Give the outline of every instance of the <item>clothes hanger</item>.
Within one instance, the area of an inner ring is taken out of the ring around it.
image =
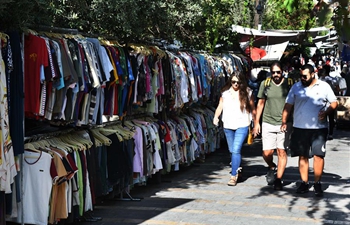
[[[75,150],[81,151],[82,150],[86,150],[86,149],[85,145],[84,145],[79,142],[77,142],[73,140],[71,140],[70,136],[72,135],[70,134],[66,134],[68,135],[64,135],[60,136],[60,139],[64,142],[69,144],[74,147],[72,148]]]
[[[33,155],[29,154],[31,155],[25,154],[24,157],[26,159],[30,159],[28,158],[35,159],[39,159],[42,153],[42,151],[39,151],[37,152],[35,150],[35,153],[37,153],[40,155]],[[27,150],[24,151],[30,152],[34,152],[34,151],[30,150],[29,151]]]
[[[132,130],[135,130],[135,124],[134,124],[130,121],[124,121],[124,126],[125,126]]]
[[[36,144],[39,145],[39,149],[41,147],[45,148],[50,146],[48,142],[45,140],[43,139],[36,142]]]
[[[40,147],[40,151],[43,151],[49,154],[53,157],[54,155],[54,153],[50,148],[46,147]]]
[[[69,146],[68,148],[68,145],[62,144],[62,142],[58,139],[60,138],[55,137],[47,140],[49,142],[52,147],[56,147],[57,148],[62,149],[68,152],[72,152],[72,150]]]
[[[1,40],[5,43],[7,43],[8,39],[10,39],[8,35],[4,33],[1,33],[0,31],[0,36]]]
[[[104,146],[103,145],[103,143],[97,138],[96,138],[94,134],[93,135],[95,139],[94,138],[95,143],[94,143],[96,147]]]
[[[27,29],[26,32],[28,34],[36,35],[37,37],[38,34],[39,33],[31,29]]]
[[[112,129],[102,128],[100,128],[99,133],[100,131],[103,135],[107,135],[116,134],[117,137],[119,141],[124,141],[125,139],[125,137],[116,130]]]
[[[27,150],[31,150],[31,151],[40,153],[40,149],[39,151],[32,143],[25,143],[24,145],[24,149]]]
[[[127,137],[131,135],[132,132],[130,130],[126,129],[120,124],[116,124],[114,125],[109,126],[111,127],[107,127],[109,128],[113,130],[114,130],[119,133],[123,136]]]
[[[30,143],[25,143],[24,146],[25,151],[30,152],[38,153],[40,155],[24,155],[25,158],[29,158],[36,159],[40,158],[40,157],[42,153],[35,145],[33,145],[34,142]]]
[[[134,136],[134,132],[130,131],[131,130],[126,129],[119,124],[119,125],[115,127],[119,134],[120,133],[122,135],[125,140],[129,140]]]
[[[91,140],[89,139],[84,138],[81,134],[77,133],[73,133],[70,137],[71,139],[79,142],[85,145],[87,149],[91,148],[91,147],[93,144]]]
[[[39,149],[41,145],[40,145],[39,141],[35,141],[30,143],[34,146],[35,149]]]
[[[77,147],[79,151],[80,150],[86,150],[86,146],[82,143],[79,141],[73,140],[72,137],[73,135],[69,133],[70,134],[63,135],[61,136],[61,140],[70,144]]]
[[[91,130],[95,138],[96,139],[97,139],[104,145],[105,145],[109,146],[112,142],[110,139],[99,132],[99,129],[95,129]]]
[[[139,45],[132,43],[127,46],[132,49],[133,49],[135,53],[141,53],[141,49]]]
[[[100,128],[99,131],[103,134],[105,135],[116,134],[119,140],[119,141],[128,140],[129,134],[130,133],[125,132],[125,129],[124,132],[119,128],[115,125],[111,125],[111,126],[103,128]]]
[[[77,145],[76,144],[76,143],[73,144],[67,141],[66,141],[63,139],[64,135],[57,137],[58,141],[63,145],[65,145],[70,148],[74,151],[79,151],[79,149]]]
[[[150,124],[146,121],[139,120],[137,119],[133,119],[132,122],[142,125],[147,125]]]
[[[125,127],[121,124],[116,124],[115,127],[121,132],[123,132],[130,136],[133,136],[135,132],[134,126],[133,129],[128,128],[130,127]]]

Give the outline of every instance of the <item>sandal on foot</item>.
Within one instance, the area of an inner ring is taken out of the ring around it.
[[[236,186],[237,182],[237,176],[231,176],[231,177],[228,183],[226,183],[230,186]]]

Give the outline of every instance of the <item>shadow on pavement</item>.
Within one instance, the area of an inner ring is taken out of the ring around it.
[[[223,142],[220,149],[218,149],[213,153],[207,154],[204,162],[197,162],[192,165],[186,167],[182,166],[179,171],[175,171],[148,179],[146,186],[135,186],[130,192],[133,198],[140,198],[142,201],[118,201],[118,196],[107,198],[97,204],[94,213],[99,216],[103,217],[103,221],[92,224],[140,224],[146,220],[151,223],[153,218],[167,211],[176,212],[181,216],[182,209],[184,210],[181,206],[196,200],[201,192],[196,193],[196,189],[201,186],[207,186],[207,190],[211,190],[211,184],[225,192],[226,181],[222,184],[220,179],[225,175],[227,169],[227,177],[229,177],[229,169],[230,155],[227,149],[227,144]],[[247,197],[251,201],[261,198],[263,199],[266,195],[274,195],[278,198],[284,198],[287,209],[292,212],[295,207],[307,207],[303,212],[310,218],[322,219],[323,224],[333,224],[336,218],[341,222],[348,222],[350,219],[343,209],[350,210],[350,193],[345,190],[350,188],[349,177],[341,177],[340,175],[332,173],[324,173],[322,181],[323,183],[324,197],[318,198],[314,196],[313,188],[310,186],[310,192],[302,195],[295,193],[296,188],[299,184],[300,180],[298,166],[287,166],[284,176],[284,187],[283,191],[274,191],[272,186],[262,184],[258,193],[252,195]],[[267,171],[267,166],[263,162],[261,152],[261,139],[256,139],[252,145],[244,145],[242,151],[243,178],[241,181],[243,184],[253,178],[265,176]],[[168,196],[162,196],[162,193],[173,189],[179,191],[188,191],[189,198],[179,196],[172,198]],[[349,132],[335,132],[335,139],[349,143]],[[313,181],[313,175],[311,170],[309,174],[310,181]],[[300,205],[300,200],[307,201],[304,204]],[[336,147],[330,151],[337,151]]]

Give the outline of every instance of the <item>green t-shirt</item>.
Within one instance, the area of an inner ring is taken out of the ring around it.
[[[280,85],[276,85],[271,79],[268,85],[265,88],[265,81],[261,82],[259,90],[257,97],[260,98],[266,99],[265,101],[265,105],[263,110],[262,121],[273,125],[281,125],[282,121],[282,112],[285,104],[285,100],[289,92],[288,79],[284,77],[284,81]]]

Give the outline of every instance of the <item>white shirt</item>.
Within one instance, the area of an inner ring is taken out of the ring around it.
[[[304,87],[301,82],[297,82],[297,83],[293,85],[286,99],[286,103],[294,105],[294,118],[293,127],[304,129],[319,129],[328,127],[327,121],[320,121],[318,118],[318,114],[320,110],[326,110],[330,103],[337,101],[337,99],[329,84],[321,80],[317,80],[315,85],[307,87]]]
[[[24,152],[23,173],[23,187],[26,187],[23,189],[22,202],[23,206],[20,205],[18,208],[18,212],[17,223],[44,225],[48,225],[49,206],[51,191],[53,183],[52,178],[50,172],[51,162],[52,164],[51,158],[52,159],[51,155],[45,152],[38,153],[34,152],[26,151]],[[24,210],[22,213],[22,207]],[[21,220],[23,215],[23,221]]]
[[[235,96],[233,95],[235,94],[233,88],[230,88],[230,89],[222,93],[223,107],[223,116],[222,114],[223,127],[227,129],[231,129],[235,130],[242,127],[246,127],[249,126],[250,122],[250,113],[249,113],[244,109],[242,113],[240,106],[239,95]],[[249,92],[249,96],[251,96],[251,92]]]

